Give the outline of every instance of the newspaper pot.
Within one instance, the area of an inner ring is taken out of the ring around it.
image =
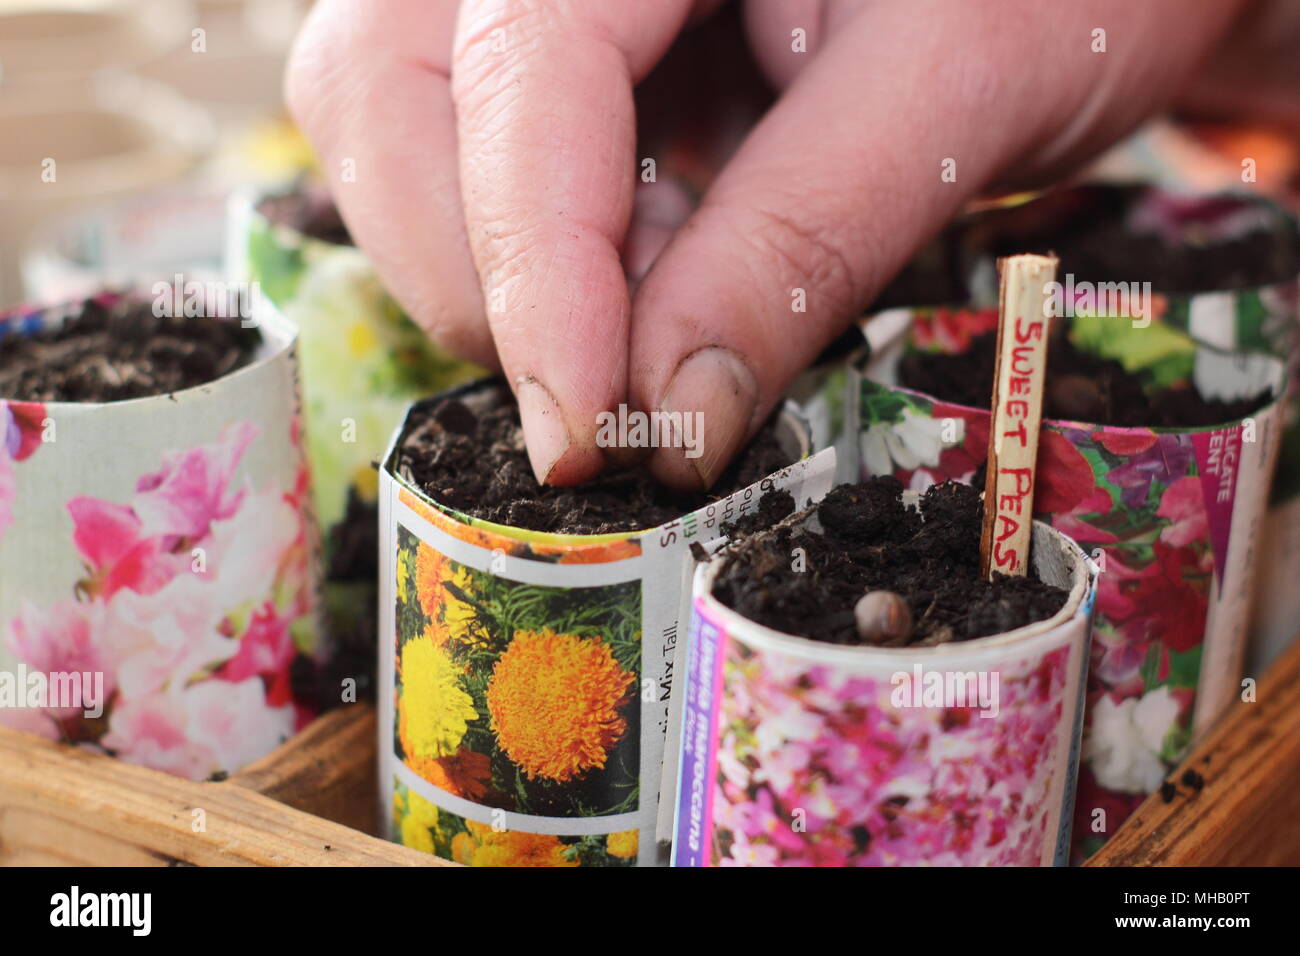
[[[679,621],[687,609],[693,545],[717,539],[719,525],[752,512],[766,489],[785,486],[799,501],[823,495],[830,487],[833,452],[808,459],[807,427],[789,405],[780,418],[781,438],[796,463],[739,492],[652,530],[619,534],[583,535],[540,533],[487,522],[444,508],[395,472],[396,451],[406,429],[399,429],[381,470],[381,619],[379,752],[383,806],[392,808],[388,826],[398,842],[474,865],[658,865],[666,854],[659,841],[662,770],[670,727]],[[505,395],[500,384],[480,381],[453,391],[470,406],[491,407]],[[668,785],[661,839],[670,838],[672,787]],[[545,691],[559,686],[572,695],[573,707],[563,706]]]
[[[263,340],[253,362],[208,384],[151,397],[107,403],[0,402],[0,582],[0,724],[98,748],[125,760],[194,779],[235,771],[272,750],[313,716],[314,701],[297,699],[292,687],[326,656],[316,626],[317,561],[306,462],[299,438],[295,331],[264,302],[240,322],[256,322]],[[61,320],[69,306],[53,306],[0,318],[0,335],[21,335]],[[71,706],[54,688],[78,675],[81,706]],[[30,696],[36,682],[48,685],[50,696]]]
[[[1238,694],[1246,638],[1256,550],[1279,441],[1282,404],[1276,399],[1246,419],[1200,428],[1127,428],[1044,419],[1039,451],[1035,514],[1080,543],[1101,566],[1090,678],[1076,836],[1090,853],[1116,828]],[[973,336],[996,327],[996,309],[917,309],[908,335],[882,352],[858,359],[846,401],[862,475],[893,474],[916,491],[945,478],[968,479],[986,457],[989,411],[955,404],[895,386],[897,365],[907,348],[963,352]],[[1075,343],[1121,357],[1130,371],[1151,370],[1165,387],[1192,380],[1207,398],[1238,398],[1271,389],[1281,396],[1286,376],[1280,360],[1263,354],[1222,352],[1166,327],[1137,328],[1122,319],[1079,317],[1073,325],[1102,322],[1106,332]],[[1087,817],[1095,808],[1107,811],[1103,820]]]
[[[1290,366],[1289,396],[1283,415],[1281,457],[1269,494],[1269,512],[1259,550],[1260,581],[1256,591],[1250,657],[1251,672],[1257,675],[1296,637],[1296,621],[1300,619],[1300,590],[1291,585],[1300,578],[1300,229],[1295,216],[1279,205],[1256,195],[1228,193],[1181,193],[1152,187],[1090,185],[1055,191],[1032,201],[975,215],[958,226],[973,302],[996,305],[995,257],[1000,253],[1049,248],[1053,239],[1087,223],[1104,207],[1133,234],[1160,234],[1171,247],[1169,258],[1175,262],[1204,249],[1254,249],[1256,267],[1221,282],[1199,272],[1184,276],[1182,283],[1155,282],[1151,294],[1152,318],[1187,331],[1193,338],[1223,349],[1271,351]],[[1106,289],[1087,286],[1100,276],[1076,275],[1076,295],[1086,296]]]
[[[332,631],[342,635],[373,634],[376,585],[373,536],[377,521],[375,463],[411,402],[481,375],[481,370],[436,348],[384,290],[365,255],[352,245],[327,242],[280,223],[274,223],[259,211],[260,202],[239,194],[231,199],[227,260],[230,272],[253,281],[299,329],[307,447],[312,469],[315,509],[323,535],[326,560],[326,620]]]
[[[926,648],[847,647],[809,640],[757,624],[718,601],[711,591],[727,555],[697,569],[688,657],[673,865],[680,866],[1062,865],[1068,855],[1092,611],[1098,570],[1076,544],[1041,522],[1034,523],[1032,562],[1041,579],[1070,591],[1067,602],[1054,617],[1004,634]],[[940,679],[954,689],[950,698],[929,698],[924,688]]]

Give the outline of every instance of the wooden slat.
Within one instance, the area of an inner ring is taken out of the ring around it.
[[[1089,862],[1089,866],[1216,865],[1300,865],[1300,641],[1275,663],[1259,684],[1255,703],[1236,702],[1225,719],[1168,779],[1176,783],[1178,793],[1169,804],[1158,793],[1149,798]],[[1182,774],[1189,768],[1204,777],[1205,785],[1199,792],[1181,783]]]
[[[444,861],[376,838],[343,825],[295,809],[236,782],[194,783],[86,751],[0,728],[0,864],[165,865],[443,865]],[[350,735],[364,731],[365,714],[356,714],[304,732],[318,757],[289,758],[287,749],[252,770],[254,780],[267,783],[274,792],[292,791],[301,803],[308,800],[301,788],[314,778],[322,784],[324,806],[334,806],[346,789],[340,778],[355,761],[372,762],[375,744],[354,747],[363,753],[322,759],[318,754],[331,725],[342,724]],[[195,808],[204,810],[206,830],[195,833],[193,828]]]
[[[230,778],[230,782],[258,792],[305,813],[320,817],[378,836],[379,817],[376,748],[376,721],[374,708],[366,704],[355,704],[335,710],[321,717],[275,751]]]
[[[359,832],[376,824],[375,723],[373,708],[357,705],[328,714],[272,754],[225,782],[199,784],[0,728],[0,865],[453,865]],[[1179,783],[1179,794],[1167,805],[1159,795],[1151,797],[1091,861],[1090,866],[1300,864],[1300,647],[1297,643],[1261,681],[1257,703],[1240,703],[1170,779],[1177,781],[1187,767],[1206,779],[1200,792]],[[193,832],[194,808],[205,810],[206,831]]]

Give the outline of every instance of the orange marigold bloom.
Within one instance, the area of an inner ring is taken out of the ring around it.
[[[627,722],[618,709],[629,700],[637,676],[623,669],[602,640],[544,630],[540,632],[519,631],[496,663],[486,694],[492,727],[505,753],[531,778],[541,777],[563,782],[606,763],[608,751],[627,732]]]
[[[460,751],[454,755],[433,759],[408,759],[410,768],[430,783],[451,794],[476,801],[486,795],[491,775],[490,758],[482,754],[466,751]]]
[[[471,865],[479,867],[576,867],[580,865],[578,859],[569,859],[564,852],[566,847],[556,836],[545,834],[534,834],[517,831],[504,831],[499,833],[489,833],[473,853]]]
[[[422,541],[418,548],[416,559],[416,587],[419,603],[425,614],[431,619],[436,619],[445,599],[445,592],[441,582],[449,572],[448,559]]]
[[[608,834],[606,848],[610,856],[622,859],[631,859],[637,856],[639,839],[639,830],[635,829]]]

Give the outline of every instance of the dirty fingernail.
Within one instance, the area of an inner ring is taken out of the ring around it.
[[[679,365],[671,380],[661,403],[662,411],[682,414],[681,429],[676,447],[661,449],[656,456],[656,469],[661,479],[681,487],[695,486],[705,488],[712,486],[747,436],[757,406],[758,388],[753,374],[736,353],[722,347],[709,347],[691,354]]]
[[[531,465],[538,483],[543,485],[570,446],[570,438],[559,406],[549,391],[532,377],[522,377],[516,380],[516,392],[524,436]]]

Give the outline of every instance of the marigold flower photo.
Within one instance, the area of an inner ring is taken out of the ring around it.
[[[628,867],[636,864],[640,830],[629,830],[612,833],[576,836],[533,833],[518,829],[498,828],[460,816],[439,807],[399,781],[394,783],[392,839],[409,847],[444,857],[466,866],[481,867]]]
[[[619,713],[635,683],[635,675],[623,670],[604,643],[546,630],[540,633],[520,631],[497,663],[487,693],[492,726],[507,753],[527,774],[566,782],[589,768],[605,766],[609,749],[626,733],[627,722]]]
[[[393,751],[411,772],[447,796],[519,814],[555,817],[587,817],[633,813],[639,805],[640,743],[641,592],[637,583],[575,589],[527,584],[460,564],[400,527],[393,593],[398,645],[395,662]],[[449,839],[441,855],[467,857],[472,849],[486,860],[517,856],[541,860],[556,848],[537,840],[480,840],[472,848],[462,839],[453,850]],[[636,857],[636,840],[624,836],[606,856],[619,861]]]

